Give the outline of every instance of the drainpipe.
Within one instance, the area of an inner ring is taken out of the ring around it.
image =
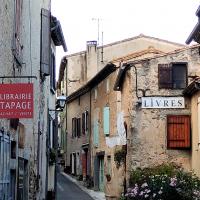
[[[198,111],[197,115],[198,125],[198,148],[200,148],[200,97],[198,97],[197,104]]]
[[[136,69],[135,65],[131,65],[130,67],[133,67],[135,71],[135,82],[136,92],[136,96],[139,100],[138,91],[138,86],[137,73],[137,67]]]
[[[89,128],[90,126],[89,131],[89,151],[90,159],[89,158],[90,162],[89,174],[91,178],[91,163],[92,155],[91,148],[92,150],[91,145],[91,141],[92,143],[91,138],[91,132],[92,128],[90,127],[92,127],[91,122],[91,109],[92,111],[91,107],[92,103],[92,99],[91,88],[90,91],[90,103],[89,107],[90,105],[89,110],[89,119],[90,123]]]

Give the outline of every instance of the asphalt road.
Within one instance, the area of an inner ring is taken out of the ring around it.
[[[89,195],[80,189],[77,185],[72,182],[67,178],[58,172],[57,181],[57,200],[93,200]]]

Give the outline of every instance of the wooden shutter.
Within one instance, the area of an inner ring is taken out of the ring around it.
[[[80,137],[81,135],[81,119],[79,117],[77,120],[77,136]]]
[[[171,116],[167,116],[167,147],[170,148],[189,148],[191,147],[191,143],[190,126],[190,116],[186,115],[169,115]]]
[[[168,89],[172,88],[172,66],[168,64],[158,64],[158,82],[159,88],[164,88]]]
[[[40,68],[42,75],[46,76],[50,74],[50,41],[50,13],[49,11],[45,9],[41,9],[41,62],[41,68]]]
[[[103,114],[103,121],[104,133],[105,135],[109,135],[110,127],[110,108],[108,107],[104,107]]]
[[[85,113],[85,122],[86,120],[85,127],[86,131],[88,131],[89,125],[89,114],[87,110]]]
[[[94,122],[94,137],[93,142],[95,146],[98,146],[99,142],[99,131],[98,122],[96,119]]]
[[[82,134],[85,134],[85,113],[82,113]]]

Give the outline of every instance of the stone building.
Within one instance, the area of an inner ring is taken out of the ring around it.
[[[197,107],[196,103],[197,99],[195,91],[191,90],[192,86],[188,85],[193,81],[195,77],[198,77],[200,72],[199,67],[199,45],[187,47],[167,53],[154,56],[150,58],[125,61],[119,70],[115,85],[115,90],[121,92],[121,107],[124,113],[124,117],[127,124],[127,160],[130,161],[126,163],[126,176],[128,177],[131,170],[138,167],[148,167],[158,165],[164,163],[174,163],[182,167],[187,170],[193,170],[199,176],[199,168],[197,159],[198,155],[197,148],[198,141],[196,113],[193,112]],[[191,102],[188,96],[193,95]]]
[[[122,148],[126,149],[126,134],[130,135],[130,123],[128,119],[131,114],[129,108],[132,103],[131,98],[134,84],[129,83],[128,87],[123,87],[123,92],[119,91],[114,91],[113,88],[117,90],[121,89],[116,80],[120,82],[124,80],[126,84],[131,77],[119,69],[124,68],[123,62],[137,60],[147,58],[169,52],[185,46],[149,36],[139,35],[139,36],[99,47],[97,47],[96,41],[91,41],[87,42],[87,47],[85,51],[65,56],[61,62],[60,75],[58,83],[60,90],[62,85],[66,85],[67,104],[66,117],[66,126],[62,126],[67,134],[65,161],[66,169],[67,167],[72,174],[85,176],[85,174],[90,176],[89,182],[91,183],[91,178],[94,185],[95,189],[104,191],[108,199],[119,197],[125,186],[124,181],[126,174],[126,165],[117,166],[114,158],[116,152]],[[82,132],[85,123],[85,117],[83,113],[88,110],[88,133],[87,137]],[[85,162],[85,157],[87,151],[87,162]],[[118,76],[118,70],[122,74]]]
[[[1,128],[0,135],[0,199],[17,199],[21,200],[34,199],[45,199],[48,192],[55,189],[55,185],[51,186],[51,180],[54,180],[50,172],[55,170],[49,164],[49,156],[45,153],[49,152],[49,138],[53,133],[49,126],[50,119],[48,109],[55,109],[55,47],[61,45],[66,51],[66,47],[59,21],[50,14],[50,0],[44,0],[27,1],[17,0],[13,1],[9,0],[1,0],[0,17],[2,25],[0,31],[0,56],[1,66],[1,103],[3,106],[3,95],[7,95],[7,103],[9,96],[12,100],[16,96],[22,94],[21,99],[31,99],[25,108],[25,102],[20,102],[20,95],[18,99],[24,111],[20,110],[19,104],[16,110],[11,111],[8,103],[6,112],[2,105],[0,109],[1,117],[0,124]]]

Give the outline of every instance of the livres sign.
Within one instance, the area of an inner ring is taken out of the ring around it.
[[[184,99],[183,97],[142,97],[142,108],[185,108],[185,104]]]
[[[1,84],[0,87],[0,118],[32,118],[33,116],[33,84],[31,83],[21,83],[17,84]]]

